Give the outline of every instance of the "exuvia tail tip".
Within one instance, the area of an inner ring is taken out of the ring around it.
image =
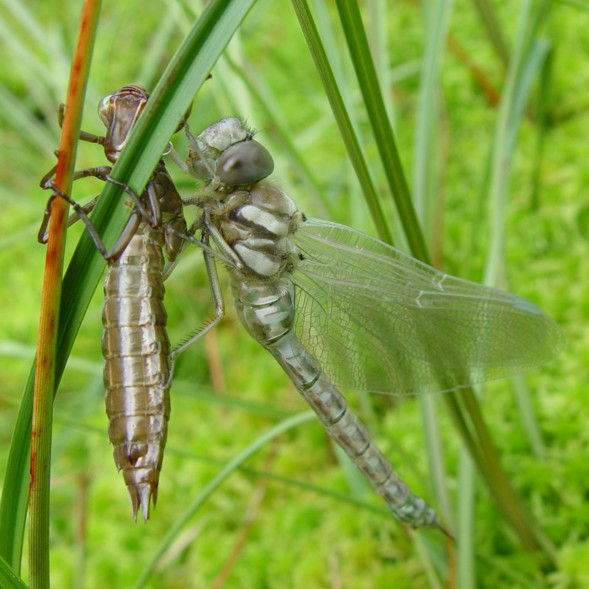
[[[145,522],[150,518],[150,503],[153,503],[153,507],[155,507],[157,499],[157,488],[146,483],[127,487],[131,498],[132,506],[133,518],[136,523],[137,519],[137,515],[140,509]]]

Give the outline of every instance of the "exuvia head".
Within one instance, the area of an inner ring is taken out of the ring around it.
[[[150,95],[141,85],[128,85],[102,98],[98,107],[98,113],[107,130],[104,145],[106,157],[113,163],[117,160],[134,126],[145,107]],[[192,105],[190,105],[178,124],[175,133],[184,127],[192,109]],[[172,149],[173,144],[169,143],[164,155]]]
[[[148,101],[149,93],[142,87],[138,85],[129,85],[103,97],[99,103],[98,112],[99,116],[106,127],[106,136],[104,142],[105,154],[109,161],[116,162],[128,138],[132,129]]]

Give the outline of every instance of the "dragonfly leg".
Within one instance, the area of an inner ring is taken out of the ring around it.
[[[180,253],[181,253],[188,242],[193,243],[203,248],[202,242],[197,240],[193,237],[195,233],[200,227],[198,220],[193,223],[190,228],[186,229],[186,221],[182,215],[171,221],[165,223],[164,228],[165,233],[164,240],[168,262],[165,266],[161,276],[165,282],[178,263]]]
[[[48,236],[48,232],[47,230],[50,218],[52,201],[60,195],[58,194],[53,194],[49,199],[44,212],[44,216],[38,233],[38,241],[43,244],[47,243]],[[97,196],[81,207],[86,215],[92,211],[95,205],[98,200],[99,196]],[[80,216],[77,212],[73,212],[68,219],[68,228],[76,222],[80,220]]]
[[[53,184],[55,177],[57,166],[55,165],[43,176],[39,184],[41,188],[46,189],[50,188]],[[57,150],[53,153],[58,157],[60,152]]]
[[[158,217],[160,216],[159,209],[159,202],[156,203],[156,209],[152,208],[151,215],[147,210],[140,198],[130,186],[118,180],[113,178],[109,175],[107,175],[102,179],[122,188],[131,198],[136,209],[138,209],[144,219],[153,227],[158,226],[159,222]],[[153,204],[150,196],[150,207]],[[154,199],[157,201],[157,195]]]
[[[75,217],[72,221],[73,214],[68,221],[68,226],[72,224],[79,219],[84,223],[93,241],[103,257],[107,258],[107,251],[97,231],[87,215],[85,208],[72,199],[66,194],[60,190],[55,186],[53,186],[53,194],[49,199],[47,205],[38,235],[38,241],[41,243],[46,243],[48,234],[47,228],[49,223],[51,212],[51,206],[54,199],[58,197],[62,198],[71,205],[75,212]],[[96,198],[85,206],[91,205],[90,210],[92,209],[96,201]]]
[[[242,268],[243,264],[239,258],[226,242],[220,233],[210,221],[208,212],[197,219],[185,233],[180,232],[168,224],[166,226],[166,232],[174,236],[178,237],[199,247],[211,257],[231,266]],[[183,204],[188,205],[194,205],[198,206],[198,198],[190,199],[182,199]],[[197,240],[193,236],[198,229],[202,229],[206,239]],[[210,248],[208,235],[212,238],[216,246],[219,248],[220,252]],[[166,278],[170,274],[170,270],[166,270],[164,274]]]
[[[85,168],[74,172],[73,180],[89,177],[95,177],[101,180],[110,182],[122,188],[131,198],[135,206],[134,212],[138,211],[139,215],[133,214],[118,240],[111,250],[107,250],[98,233],[87,215],[94,207],[99,197],[94,197],[87,205],[82,206],[58,188],[54,183],[56,166],[42,178],[40,185],[44,189],[50,189],[54,192],[48,200],[38,234],[38,241],[46,244],[48,233],[47,229],[49,224],[53,200],[58,196],[65,199],[72,207],[75,212],[68,220],[68,227],[79,219],[85,224],[89,233],[97,248],[105,259],[110,260],[118,258],[129,243],[141,220],[146,220],[153,228],[161,223],[161,214],[157,191],[149,183],[147,192],[151,214],[142,202],[140,197],[127,185],[111,177],[112,166],[106,165],[92,168]]]
[[[153,227],[161,226],[162,221],[162,217],[160,205],[159,195],[156,186],[153,182],[149,182],[146,188],[147,198],[153,217],[152,221],[146,214],[144,217]]]
[[[37,237],[39,243],[43,244],[47,243],[48,237],[48,227],[50,219],[52,206],[53,201],[58,195],[54,193],[48,200],[45,208],[43,218],[40,225]],[[69,227],[69,221],[68,224]]]
[[[110,251],[103,255],[107,261],[112,261],[117,259],[123,252],[133,237],[136,233],[139,226],[143,219],[143,216],[135,209],[132,213],[117,241]]]
[[[92,143],[95,143],[103,145],[106,137],[97,135],[83,131],[80,131],[80,140]],[[58,108],[57,115],[59,127],[62,128],[65,115],[66,104],[61,103]]]
[[[75,212],[68,220],[68,227],[81,218],[87,226],[89,221],[87,215],[94,207],[98,197],[96,197],[84,206],[78,204],[55,185],[55,174],[57,166],[54,166],[40,181],[41,188],[52,190],[52,196],[48,199],[41,224],[38,234],[38,241],[46,244],[48,235],[48,228],[53,200],[58,196],[63,198],[74,208]],[[86,177],[96,177],[103,180],[110,173],[112,166],[102,166],[97,168],[87,168],[75,171],[73,177],[73,181]]]
[[[190,175],[190,171],[188,167],[183,160],[182,160],[173,147],[170,147],[168,151],[164,155],[169,156],[172,161],[180,168],[183,173]]]
[[[130,186],[111,177],[112,166],[106,165],[98,167],[86,168],[75,171],[73,175],[73,181],[88,177],[93,177],[116,185],[122,188],[130,197],[134,205],[140,212],[145,220],[153,227],[158,226],[160,222],[159,204],[157,195],[148,197],[150,198],[151,215],[147,210],[141,199]],[[55,182],[55,173],[57,166],[54,166],[40,181],[41,188],[46,189],[50,189],[57,193]],[[50,210],[50,204],[54,198],[50,198],[46,209]],[[45,229],[47,224],[44,219]]]
[[[243,269],[243,264],[241,260],[234,251],[227,243],[219,231],[213,223],[211,223],[208,211],[203,212],[202,221],[207,233],[213,240],[215,244],[227,258],[231,260],[232,265],[239,269]]]
[[[113,166],[108,166],[102,166],[91,168],[85,168],[75,171],[73,175],[73,181],[87,177],[95,177],[104,181],[108,179],[108,176]],[[44,189],[54,189],[55,174],[57,166],[55,166],[40,180],[40,187]]]
[[[171,352],[170,357],[170,366],[169,379],[165,386],[170,385],[173,375],[175,358],[182,352],[216,326],[219,321],[224,317],[225,313],[224,302],[216,268],[214,257],[204,248],[203,255],[212,295],[215,306],[215,313],[214,317],[206,322],[202,328],[185,342]],[[208,239],[208,235],[204,233],[200,241],[209,249]]]
[[[97,234],[93,235],[94,228],[90,229],[89,222],[86,215],[91,211],[96,202],[97,197],[82,207],[76,203],[56,188],[54,183],[57,164],[48,173],[44,175],[40,182],[40,186],[44,189],[51,189],[54,193],[49,199],[46,206],[43,219],[38,234],[38,241],[41,243],[47,243],[48,232],[47,230],[49,223],[52,202],[58,196],[65,198],[74,209],[77,212],[68,219],[68,227],[72,225],[77,219],[82,219],[87,226],[98,248],[98,243],[95,237],[99,239]],[[91,176],[105,180],[112,168],[111,166],[102,166],[97,168],[88,168],[80,170],[74,172],[73,180]],[[81,130],[79,136],[82,141],[104,145],[105,137]],[[60,129],[62,128],[65,115],[66,104],[62,103],[58,107],[57,114],[57,118]],[[106,252],[103,245],[101,252],[104,256]],[[55,150],[55,155],[59,158],[59,150]]]
[[[49,222],[51,211],[51,203],[55,198],[60,197],[67,201],[72,207],[75,212],[68,220],[68,227],[79,219],[84,223],[95,245],[101,254],[107,261],[115,259],[122,253],[135,233],[142,219],[142,214],[135,209],[124,229],[111,251],[107,250],[101,238],[92,222],[89,218],[87,213],[93,209],[99,197],[96,197],[83,207],[65,193],[53,185],[53,193],[48,202],[41,225],[38,236],[38,240],[42,243],[46,243],[47,237],[47,227]]]
[[[187,232],[182,232],[170,226],[169,224],[165,226],[166,233],[190,243],[198,247],[209,254],[212,258],[230,266],[234,265],[233,261],[227,258],[222,254],[212,248],[210,245],[206,244],[192,236],[193,234],[200,226],[197,221]],[[175,265],[171,265],[167,266],[164,272],[164,280],[166,280],[169,276]]]

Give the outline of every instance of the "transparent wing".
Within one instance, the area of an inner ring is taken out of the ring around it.
[[[330,378],[344,388],[396,394],[415,394],[423,392],[445,391],[504,376],[550,360],[561,349],[562,337],[557,324],[532,303],[518,296],[447,275],[373,238],[345,226],[308,218],[295,234],[295,242],[304,257],[291,276],[296,286],[296,333],[317,358]]]

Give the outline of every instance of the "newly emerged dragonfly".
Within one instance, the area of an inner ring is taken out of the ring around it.
[[[211,125],[191,141],[185,169],[206,183],[203,195],[190,200],[202,210],[201,226],[204,243],[212,242],[229,273],[234,301],[240,318],[250,335],[272,354],[314,411],[333,440],[339,444],[397,517],[412,527],[441,527],[434,510],[411,491],[397,475],[364,426],[350,410],[339,388],[401,395],[450,390],[513,373],[550,360],[560,348],[560,332],[556,324],[534,304],[518,296],[447,275],[372,237],[338,224],[306,217],[277,185],[266,179],[273,171],[272,156],[234,116]],[[225,312],[211,252],[204,252],[217,310],[216,323]]]
[[[144,519],[148,519],[151,500],[155,505],[170,412],[170,344],[166,330],[167,316],[164,306],[164,246],[168,260],[173,261],[185,242],[166,229],[171,228],[179,234],[185,234],[187,230],[181,199],[162,161],[157,166],[141,197],[137,198],[129,188],[122,184],[134,203],[134,210],[117,243],[108,252],[86,214],[95,205],[95,199],[83,208],[65,194],[55,190],[52,171],[42,180],[41,187],[53,189],[40,233],[40,240],[44,241],[51,200],[59,196],[67,199],[74,207],[74,218],[81,218],[85,223],[96,245],[109,264],[104,286],[104,293],[102,349],[104,358],[104,382],[106,390],[106,408],[109,420],[109,435],[117,468],[122,471],[131,498],[134,520],[140,507]],[[81,139],[102,144],[109,162],[116,162],[133,126],[146,105],[149,95],[141,86],[130,85],[102,98],[97,111],[107,130],[104,137],[83,133]],[[74,178],[93,176],[116,183],[110,176],[111,165],[77,171]]]

